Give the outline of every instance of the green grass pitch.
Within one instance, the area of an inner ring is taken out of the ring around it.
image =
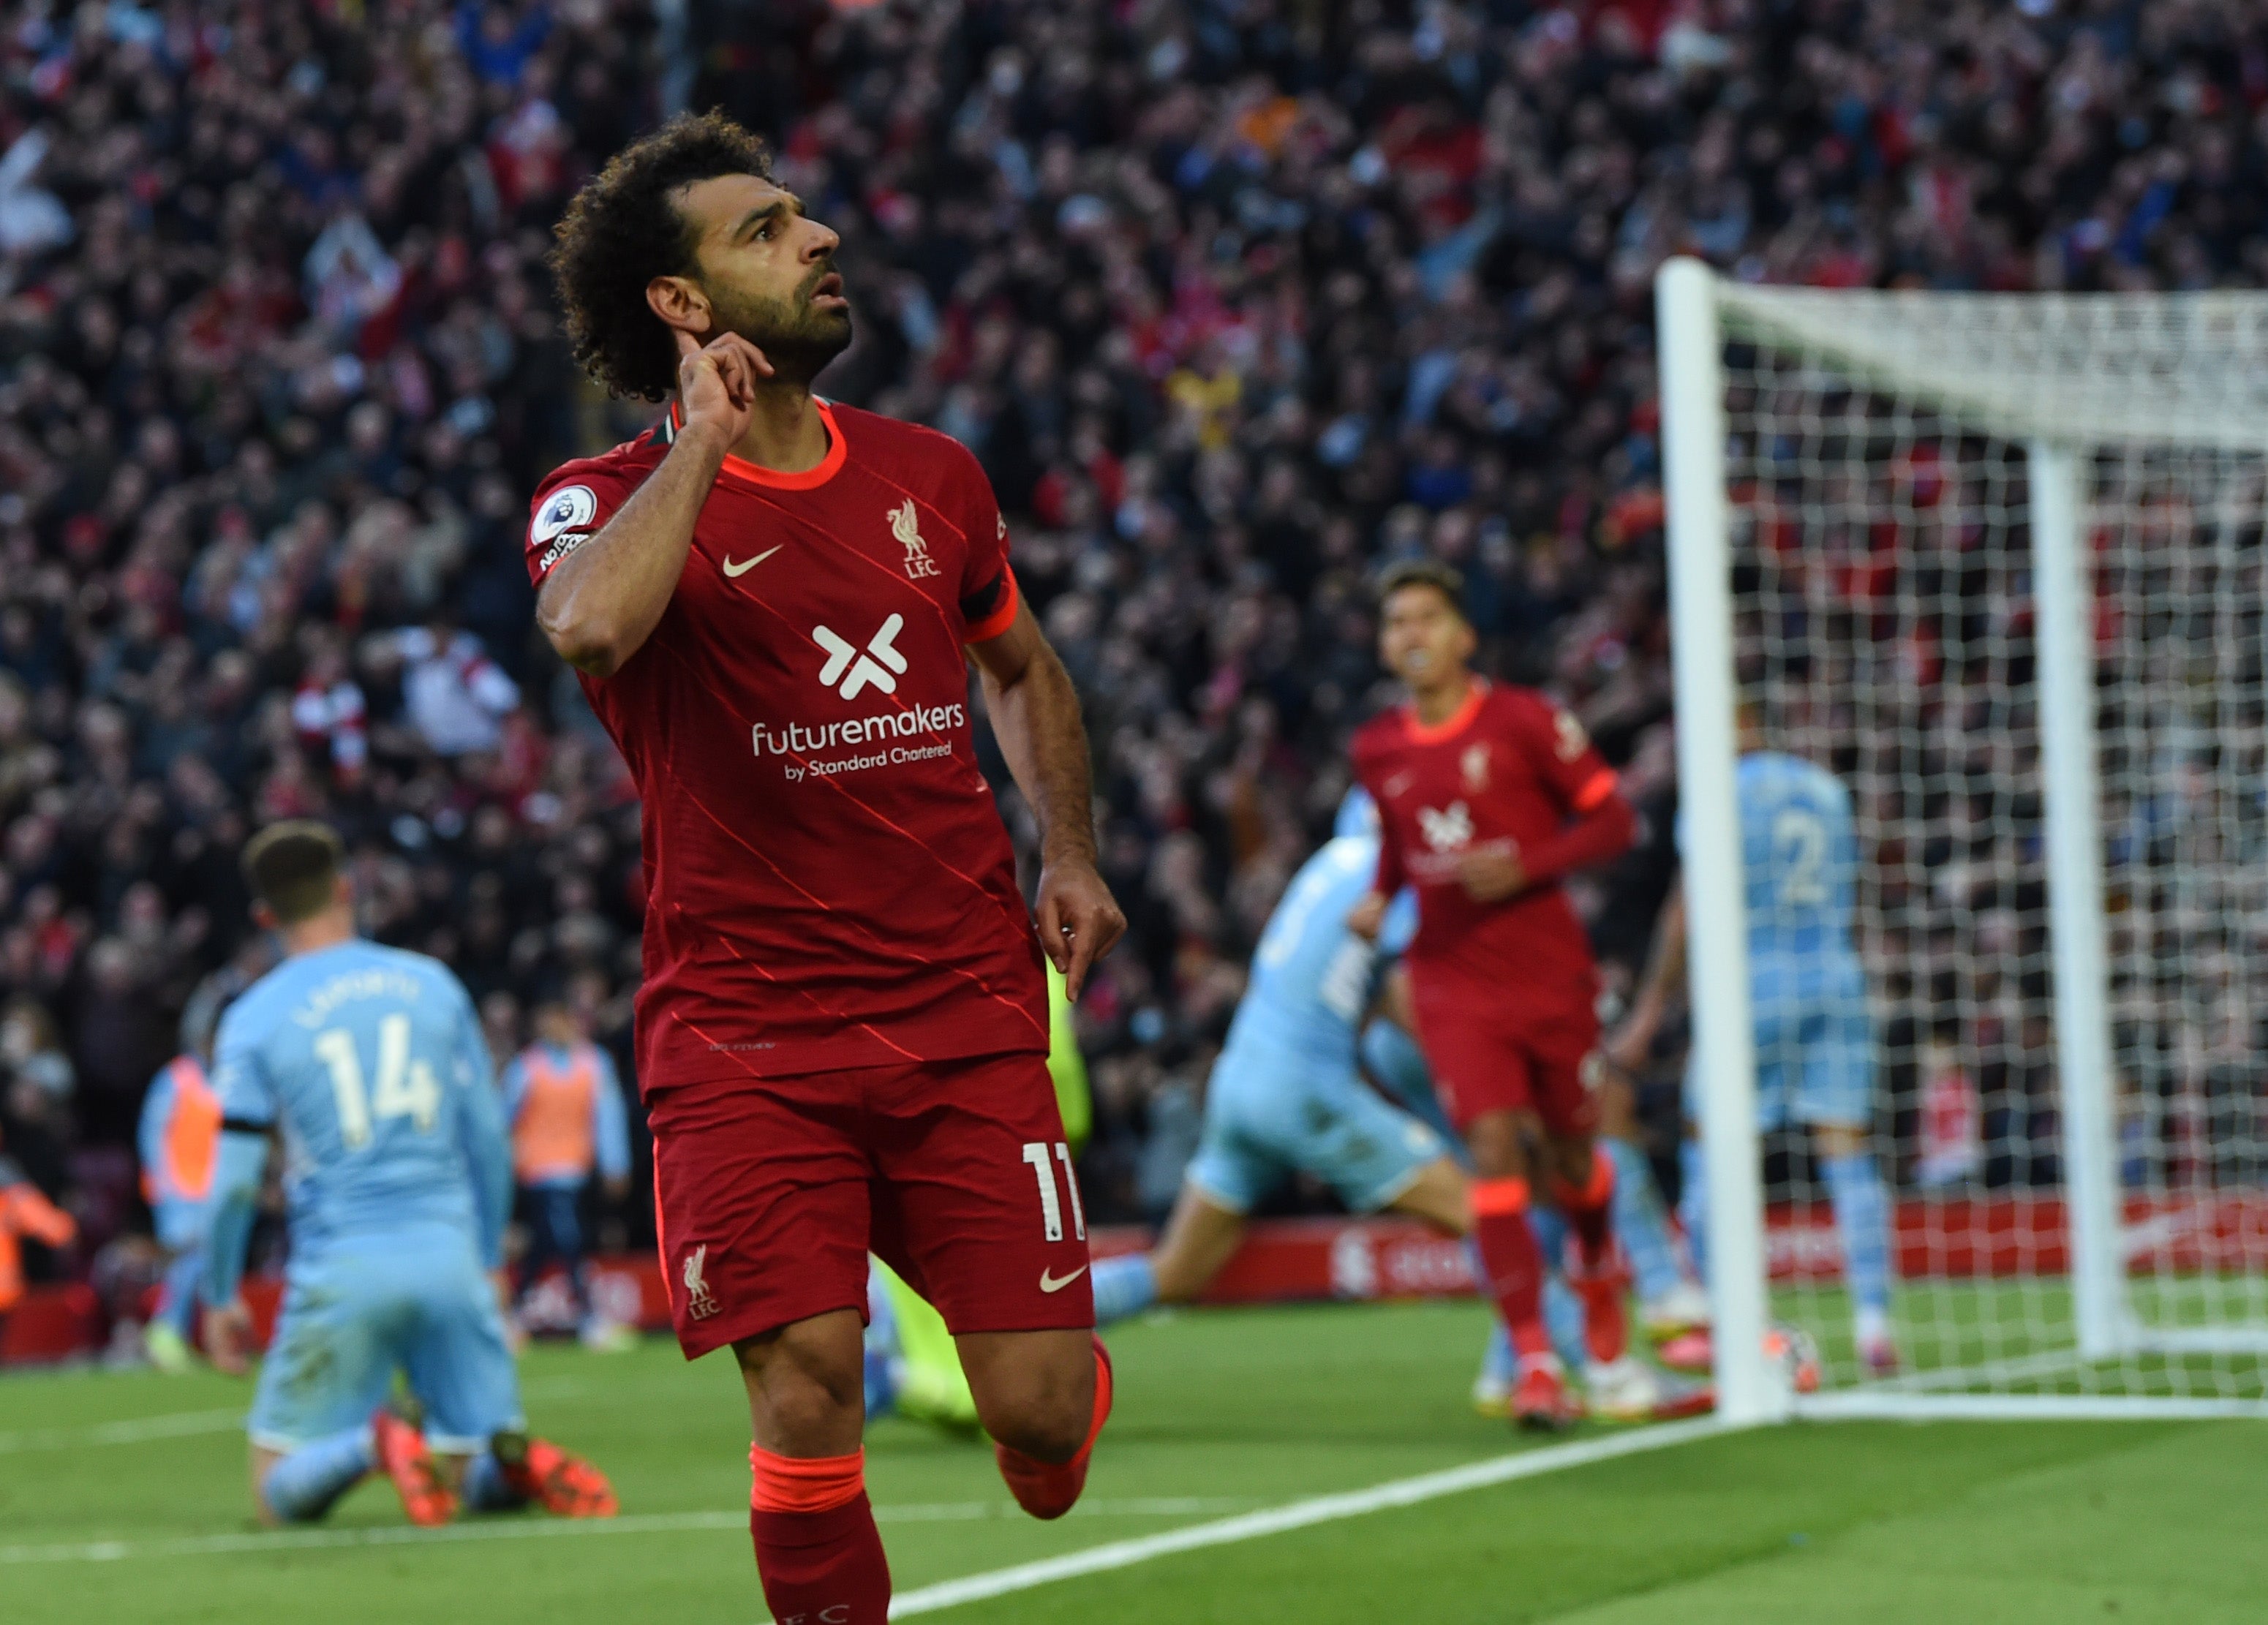
[[[1191,1625],[1569,1622],[1596,1625],[1904,1621],[2255,1621],[2268,1594],[2268,1546],[2258,1527],[2268,1423],[1806,1424],[1721,1437],[1030,1590],[933,1615],[997,1625]],[[389,1488],[372,1482],[348,1497],[315,1541],[252,1532],[236,1415],[247,1391],[217,1377],[31,1375],[0,1380],[0,1615],[13,1624],[243,1621],[699,1621],[755,1625],[764,1618],[745,1535],[747,1428],[733,1371],[722,1357],[689,1367],[659,1342],[625,1357],[539,1349],[524,1368],[533,1423],[600,1461],[615,1476],[625,1512],[620,1528],[480,1519],[436,1537],[403,1528]],[[1485,1321],[1470,1304],[1197,1312],[1123,1327],[1113,1335],[1121,1401],[1080,1511],[1052,1526],[1015,1514],[981,1444],[886,1421],[869,1438],[869,1481],[901,1589],[1498,1455],[1522,1442],[1464,1405]]]

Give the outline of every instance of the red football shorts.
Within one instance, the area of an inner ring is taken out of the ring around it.
[[[1016,1054],[762,1079],[727,1079],[658,1088],[649,1099],[661,1265],[677,1336],[687,1357],[836,1309],[867,1309],[867,1253],[876,1253],[938,1309],[954,1333],[1091,1327],[1094,1320],[1084,1216],[1044,1056]]]
[[[1427,987],[1427,978],[1413,974],[1412,990],[1421,1042],[1444,1110],[1461,1132],[1485,1113],[1534,1110],[1550,1133],[1561,1137],[1594,1133],[1598,1126],[1599,1026],[1594,1002],[1587,996],[1531,1005],[1462,988]]]

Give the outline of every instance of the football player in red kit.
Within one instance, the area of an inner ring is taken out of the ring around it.
[[[1094,1335],[1084,1217],[1050,1079],[1043,950],[1078,989],[1124,923],[1094,865],[1087,747],[1072,686],[1019,596],[994,496],[973,455],[942,434],[824,401],[812,382],[850,341],[851,310],[831,261],[839,239],[770,178],[762,143],[714,114],[676,119],[619,155],[572,202],[552,260],[578,359],[614,393],[669,403],[662,422],[630,443],[556,470],[535,493],[526,549],[543,631],[572,666],[638,783],[647,889],[637,1067],[654,1136],[658,1226],[676,1329],[688,1357],[729,1344],[743,1371],[754,1430],[751,1525],[765,1596],[777,1619],[883,1625],[890,1579],[863,1483],[861,1339],[871,1247],[943,1312],[1011,1490],[1037,1517],[1069,1511],[1110,1403],[1110,1370]],[[966,660],[975,660],[993,732],[1043,832],[1035,935],[1005,832],[973,753]]]
[[[1358,932],[1374,933],[1387,902],[1404,884],[1417,887],[1420,923],[1406,958],[1419,1035],[1445,1108],[1473,1158],[1473,1235],[1520,1361],[1511,1408],[1525,1425],[1554,1428],[1578,1411],[1540,1312],[1543,1261],[1531,1220],[1530,1137],[1541,1124],[1540,1192],[1574,1232],[1582,1268],[1569,1277],[1586,1302],[1592,1359],[1610,1367],[1625,1358],[1626,1325],[1609,1220],[1613,1164],[1593,1151],[1598,1122],[1597,977],[1587,935],[1559,882],[1568,871],[1619,856],[1635,839],[1636,817],[1578,721],[1536,692],[1492,682],[1470,670],[1476,636],[1462,612],[1462,577],[1440,563],[1412,561],[1388,570],[1381,591],[1381,660],[1405,683],[1409,702],[1367,723],[1352,743],[1353,769],[1381,812],[1382,842],[1376,886],[1349,919]]]

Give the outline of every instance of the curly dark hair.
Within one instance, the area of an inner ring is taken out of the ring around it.
[[[667,327],[649,310],[644,289],[657,276],[691,274],[696,236],[673,201],[678,188],[718,176],[747,174],[770,180],[770,151],[761,138],[720,112],[678,115],[619,153],[577,194],[555,231],[556,243],[549,256],[574,356],[612,394],[660,401],[674,386],[679,356]]]

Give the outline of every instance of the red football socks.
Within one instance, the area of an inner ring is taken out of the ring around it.
[[[1626,1352],[1629,1332],[1624,1294],[1626,1280],[1615,1258],[1610,1216],[1615,1184],[1614,1163],[1606,1155],[1594,1152],[1589,1180],[1581,1188],[1555,1180],[1552,1195],[1575,1236],[1582,1270],[1568,1281],[1585,1304],[1587,1350],[1594,1360],[1610,1363]]]
[[[1495,1300],[1517,1353],[1525,1356],[1551,1352],[1551,1344],[1540,1312],[1543,1262],[1527,1215],[1528,1191],[1526,1180],[1515,1178],[1475,1180],[1470,1188],[1475,1240],[1489,1277],[1483,1286]]]
[[[1070,1461],[1059,1464],[1045,1462],[996,1442],[996,1459],[1000,1473],[1020,1507],[1030,1515],[1044,1521],[1060,1518],[1069,1511],[1083,1492],[1093,1448],[1109,1415],[1113,1401],[1113,1371],[1107,1351],[1098,1337],[1094,1342],[1095,1363],[1095,1391],[1090,1430],[1081,1449]]]
[[[1615,1187],[1614,1164],[1609,1157],[1594,1152],[1591,1160],[1591,1175],[1581,1188],[1555,1179],[1551,1195],[1574,1233],[1586,1274],[1597,1274],[1610,1262],[1612,1246],[1611,1201]]]
[[[778,1625],[885,1625],[891,1592],[889,1570],[863,1482],[863,1450],[843,1457],[792,1460],[752,1446],[751,1533],[764,1597]]]

